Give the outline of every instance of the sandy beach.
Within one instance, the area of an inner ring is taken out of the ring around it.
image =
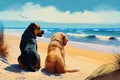
[[[25,71],[20,68],[19,68],[18,64],[17,59],[20,54],[19,45],[21,36],[16,36],[5,34],[5,39],[6,43],[8,46],[9,53],[8,58],[8,62],[10,63],[6,63],[1,60],[0,61],[0,80],[83,80],[89,75],[97,68],[101,65],[103,64],[112,62],[114,52],[110,51],[111,50],[110,47],[109,47],[97,45],[90,45],[88,46],[92,48],[88,48],[84,46],[86,45],[82,46],[83,44],[74,43],[74,45],[71,44],[73,44],[72,42],[68,42],[68,44],[65,48],[66,56],[65,55],[67,69],[78,69],[81,71],[73,73],[58,74],[52,75],[45,72],[44,67],[44,62],[46,57],[47,51],[47,47],[49,43],[49,40],[48,43],[46,39],[46,41],[44,40],[43,42],[43,38],[39,39],[37,43],[38,43],[38,51],[40,55],[41,59],[41,66],[42,66],[40,70],[36,72],[29,72]],[[75,45],[81,45],[83,48],[78,47]],[[104,50],[102,50],[100,49],[104,48]],[[100,47],[102,47],[103,48],[99,48]],[[97,46],[99,47],[97,48]],[[96,47],[96,50],[95,48]],[[105,51],[106,50],[108,51]]]
[[[120,80],[120,0],[1,0],[0,3],[0,80],[111,80]],[[65,72],[67,73],[61,74],[51,74],[49,73]],[[36,71],[33,67],[41,69]],[[55,34],[61,32],[64,34]],[[27,64],[28,70],[25,70]],[[24,67],[25,69],[20,68],[20,66]],[[63,65],[66,70],[63,70]],[[18,56],[19,58],[19,64],[18,61]],[[48,56],[46,55],[48,51]],[[40,61],[40,66],[38,65]],[[50,41],[52,41],[50,45]],[[48,44],[49,48],[48,50]],[[36,44],[37,41],[37,46]],[[37,48],[37,53],[36,51]],[[64,54],[65,51],[65,56]],[[40,60],[39,58],[40,55]]]

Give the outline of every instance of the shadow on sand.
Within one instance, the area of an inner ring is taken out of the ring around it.
[[[4,69],[11,72],[19,73],[24,72],[29,72],[26,70],[24,70],[20,68],[18,64],[14,64],[10,65],[5,68]],[[61,74],[52,74],[48,73],[44,68],[42,70],[41,68],[41,73],[42,71],[43,75],[52,76],[57,76],[61,77],[63,75]]]
[[[48,73],[44,68],[42,70],[41,68],[41,73],[42,71],[43,75],[52,76],[63,76],[60,74],[52,74]]]
[[[5,68],[4,69],[8,71],[17,73],[26,72],[26,71],[22,69],[17,65],[19,64],[13,64],[11,65],[10,65]]]

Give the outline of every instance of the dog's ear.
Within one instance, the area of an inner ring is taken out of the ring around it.
[[[35,23],[31,23],[29,26],[30,28],[35,29],[36,28],[36,24]]]
[[[27,30],[31,31],[35,31],[33,30],[36,28],[36,24],[35,23],[31,23],[28,27]]]
[[[64,35],[63,36],[63,44],[65,47],[68,41],[68,38]]]
[[[55,36],[52,36],[51,39],[51,41],[54,40]]]
[[[30,25],[35,26],[35,23],[31,23]]]

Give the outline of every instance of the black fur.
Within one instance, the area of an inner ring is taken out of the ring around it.
[[[22,36],[20,46],[21,54],[18,58],[18,62],[22,61],[20,62],[25,66],[27,66],[28,70],[30,71],[34,71],[38,70],[33,67],[34,66],[39,63],[39,67],[40,65],[40,61],[41,63],[40,57],[37,51],[37,48],[36,37],[34,33],[35,27],[33,26],[36,26],[35,23],[31,23],[28,27],[24,32]]]

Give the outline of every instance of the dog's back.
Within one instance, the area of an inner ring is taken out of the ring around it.
[[[55,47],[54,48],[54,49],[50,47],[50,51],[49,51],[47,56],[46,59],[45,64],[45,68],[47,71],[48,72],[53,74],[54,73],[65,73],[64,65],[65,67],[64,61],[61,55],[61,50],[59,48]]]

